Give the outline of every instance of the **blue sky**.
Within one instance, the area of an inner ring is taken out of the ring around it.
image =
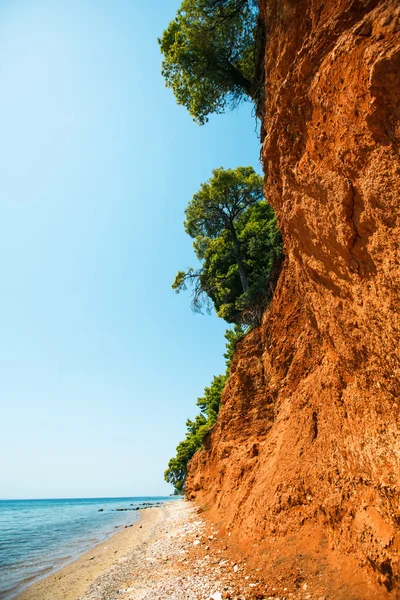
[[[195,401],[215,374],[222,373],[225,323],[215,317],[192,315],[188,294],[176,295],[170,287],[176,271],[194,264],[191,242],[182,227],[184,208],[203,180],[210,178],[212,168],[252,165],[259,170],[259,146],[249,105],[229,114],[213,117],[205,127],[198,127],[165,86],[159,70],[161,61],[157,39],[174,15],[179,2],[168,0],[157,4],[132,0],[2,0],[0,7],[0,383],[0,498],[169,494],[172,490],[163,480],[163,471],[185,431],[185,420],[196,413]]]

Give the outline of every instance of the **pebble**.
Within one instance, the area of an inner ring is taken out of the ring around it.
[[[145,529],[152,533],[145,539],[135,541],[131,549],[121,548],[117,562],[100,574],[89,586],[79,600],[116,600],[120,597],[126,600],[132,600],[140,596],[141,600],[254,600],[262,597],[257,590],[257,575],[249,582],[250,576],[246,574],[246,563],[237,564],[230,559],[222,559],[215,536],[219,532],[213,531],[212,535],[207,536],[205,522],[196,519],[196,509],[186,501],[160,509],[164,512],[163,521]],[[211,547],[202,545],[207,538],[215,541],[217,550],[209,552]],[[279,588],[268,600],[283,600],[284,596],[276,596],[283,588]],[[300,600],[300,596],[296,596],[296,600]]]

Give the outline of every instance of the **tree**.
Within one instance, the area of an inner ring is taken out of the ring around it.
[[[220,404],[221,395],[227,379],[227,375],[219,375],[214,378],[210,386],[205,388],[203,397],[197,399],[197,404],[200,408],[201,412],[196,416],[194,421],[188,419],[186,422],[186,436],[184,440],[179,443],[176,449],[176,455],[169,460],[168,467],[164,474],[165,480],[173,485],[175,490],[179,492],[183,492],[186,478],[188,464],[196,451],[202,447],[204,438],[210,429],[216,422]]]
[[[232,323],[245,321],[245,312],[256,299],[268,296],[267,286],[274,268],[282,253],[282,245],[273,210],[263,198],[263,179],[250,167],[239,167],[226,170],[221,168],[214,170],[210,180],[202,184],[198,193],[194,195],[186,210],[185,230],[194,240],[193,244],[196,256],[202,262],[202,266],[196,270],[192,268],[178,272],[172,287],[178,292],[187,289],[188,284],[193,286],[192,308],[200,313],[204,305],[208,311],[212,303],[219,316]]]
[[[166,86],[172,89],[178,103],[186,107],[196,122],[202,125],[206,122],[210,113],[222,113],[227,108],[236,108],[243,100],[254,99],[253,82],[255,74],[255,38],[258,8],[256,0],[184,0],[175,18],[164,32],[159,42],[164,58],[162,65],[162,73],[166,82]]]
[[[229,375],[231,362],[237,343],[244,335],[244,328],[235,325],[235,329],[226,330],[225,337],[227,341],[226,346],[226,352],[224,356],[226,360],[226,372],[222,375],[215,376],[210,385],[204,389],[204,395],[197,399],[197,405],[200,409],[200,413],[196,416],[194,421],[188,419],[186,422],[186,435],[184,440],[179,443],[176,449],[176,455],[169,462],[164,474],[165,480],[174,486],[174,491],[181,494],[184,490],[188,465],[195,452],[202,447],[204,438],[212,426],[216,423],[220,406],[222,393],[226,382]]]
[[[224,336],[227,341],[225,345],[226,349],[224,356],[227,368],[227,371],[229,374],[231,365],[234,355],[236,349],[237,343],[243,339],[246,333],[245,328],[241,325],[236,325],[231,329],[227,329]]]

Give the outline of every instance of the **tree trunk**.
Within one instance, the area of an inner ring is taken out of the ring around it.
[[[253,96],[252,83],[243,75],[239,69],[232,65],[230,65],[230,73],[232,77],[233,82],[239,86],[247,96],[254,100]]]
[[[231,230],[233,241],[235,258],[237,263],[241,282],[243,290],[243,292],[247,292],[249,288],[247,273],[243,262],[242,255],[239,242],[237,238],[236,233],[233,226]]]

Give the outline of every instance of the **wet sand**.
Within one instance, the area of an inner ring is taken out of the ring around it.
[[[140,519],[130,526],[118,532],[108,539],[99,544],[74,561],[46,577],[38,581],[17,596],[17,600],[76,600],[84,595],[90,584],[97,580],[100,575],[117,566],[127,553],[142,550],[149,541],[154,533],[154,527],[164,519],[164,509],[160,507],[148,509],[140,512]]]
[[[126,529],[120,531],[73,562],[34,584],[18,596],[18,600],[248,600],[327,600],[326,596],[315,590],[312,581],[303,579],[300,587],[290,573],[266,581],[261,570],[257,568],[249,569],[246,557],[240,556],[234,544],[230,543],[229,533],[218,531],[218,526],[203,518],[202,509],[182,499],[142,511],[140,520]]]

